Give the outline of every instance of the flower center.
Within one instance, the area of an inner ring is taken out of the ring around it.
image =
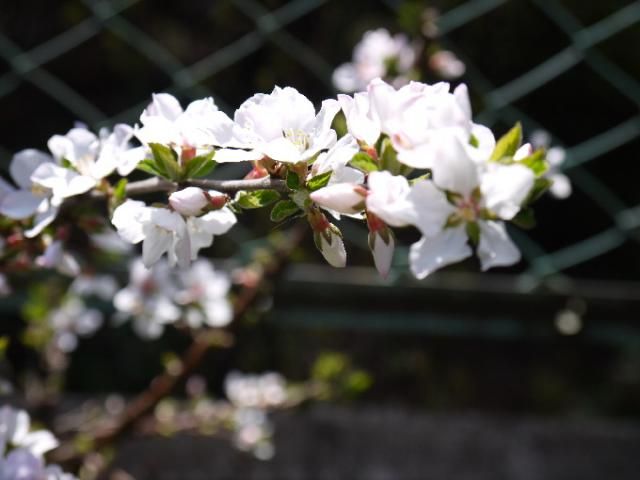
[[[286,138],[298,148],[301,153],[308,149],[311,144],[311,140],[308,134],[302,130],[296,129],[287,129],[283,131],[283,136]]]
[[[480,212],[480,207],[477,202],[472,199],[462,199],[457,202],[458,212],[458,216],[466,222],[473,222],[477,220],[479,216]]]

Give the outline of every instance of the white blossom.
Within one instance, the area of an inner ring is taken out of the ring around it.
[[[280,162],[295,163],[309,160],[322,151],[328,149],[336,143],[337,135],[331,128],[331,122],[340,108],[336,100],[325,100],[317,115],[313,105],[306,97],[291,87],[275,87],[271,94],[256,94],[244,102],[235,113],[234,120],[243,130],[242,137],[243,143],[261,154]]]
[[[343,64],[336,69],[333,75],[333,82],[337,89],[346,92],[352,92],[364,89],[371,80],[391,76],[395,77],[395,84],[401,84],[407,81],[405,76],[412,68],[415,61],[415,51],[404,34],[398,34],[393,36],[385,29],[381,28],[376,30],[365,32],[362,39],[354,49],[352,62]]]
[[[18,187],[18,190],[3,181],[1,186],[0,199],[0,213],[12,219],[21,220],[34,216],[33,227],[25,232],[26,237],[35,237],[56,218],[62,198],[53,196],[51,189],[43,187],[34,183],[31,177],[38,168],[44,165],[55,165],[53,158],[47,154],[33,149],[27,149],[19,152],[13,156],[9,169],[12,178]]]
[[[35,258],[35,264],[42,268],[51,269],[55,269],[61,274],[73,277],[77,275],[80,271],[80,266],[74,255],[68,252],[64,248],[64,243],[60,240],[51,241],[51,238],[47,236],[44,240],[47,245],[43,254]]]
[[[74,476],[63,472],[59,467],[54,465],[48,466],[44,463],[43,454],[58,446],[58,442],[50,432],[45,430],[30,431],[30,418],[26,411],[15,409],[9,406],[0,407],[0,479],[5,480],[76,480]]]
[[[170,267],[166,261],[160,261],[150,268],[145,266],[141,258],[137,258],[129,264],[129,284],[114,295],[113,303],[119,313],[116,317],[117,320],[133,319],[133,327],[140,337],[151,339],[159,337],[163,333],[165,325],[174,323],[181,318],[181,310],[172,300],[176,287],[172,284]]]
[[[441,77],[445,79],[454,79],[463,75],[466,70],[466,66],[453,52],[446,50],[440,50],[429,57],[429,67],[437,73]]]
[[[183,267],[189,264],[191,260],[190,241],[186,222],[180,214],[164,208],[146,206],[142,201],[126,200],[123,204],[116,208],[112,218],[112,222],[123,239],[134,244],[142,242],[143,262],[148,267],[155,264],[166,252],[171,266],[178,264]]]
[[[521,254],[508,236],[502,220],[510,220],[518,213],[521,204],[533,186],[534,174],[527,168],[519,164],[505,165],[495,163],[477,164],[462,145],[458,145],[456,155],[447,160],[437,159],[433,171],[433,181],[421,180],[412,187],[411,201],[415,203],[418,214],[415,224],[424,236],[421,240],[411,247],[410,257],[411,269],[418,278],[423,278],[438,268],[463,259],[471,255],[471,250],[467,242],[466,224],[472,223],[479,227],[479,243],[477,252],[483,270],[496,266],[511,265],[519,260]],[[444,191],[452,195],[452,200],[448,201]]]
[[[177,304],[186,306],[185,318],[190,328],[197,328],[203,325],[214,327],[223,327],[230,323],[233,318],[233,308],[227,296],[231,285],[228,275],[215,271],[210,261],[202,259],[193,263],[190,268],[182,270],[177,273],[179,282],[177,290],[174,297]]]
[[[551,137],[548,132],[541,130],[536,130],[531,135],[531,142],[535,148],[543,148],[547,149],[546,155],[546,159],[549,165],[549,169],[544,176],[553,182],[548,191],[556,198],[561,199],[568,198],[572,192],[572,187],[571,182],[568,176],[562,172],[562,166],[566,159],[566,153],[565,149],[559,146],[554,146],[550,147]]]
[[[191,103],[183,110],[178,100],[173,96],[167,93],[152,94],[152,101],[140,116],[141,126],[136,126],[135,135],[143,144],[158,143],[172,147],[181,155],[187,150],[191,155],[207,153],[214,147],[229,147],[216,151],[216,162],[232,162],[257,159],[258,157],[242,150],[235,150],[231,148],[244,148],[245,144],[240,138],[238,133],[240,129],[227,115],[220,111],[211,97],[198,100]]]

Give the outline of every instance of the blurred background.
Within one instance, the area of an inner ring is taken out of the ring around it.
[[[323,265],[310,243],[274,282],[257,310],[232,327],[236,340],[231,348],[212,351],[199,371],[214,394],[221,394],[224,375],[232,369],[250,372],[276,370],[292,381],[351,371],[331,405],[287,412],[276,423],[276,456],[270,465],[225,450],[226,443],[194,440],[181,457],[167,439],[131,440],[120,461],[135,478],[454,478],[602,478],[604,472],[631,479],[640,471],[640,460],[631,453],[640,449],[640,166],[640,2],[625,0],[442,0],[429,2],[308,0],[153,1],[149,0],[0,0],[0,169],[4,177],[13,152],[30,147],[44,149],[51,134],[66,132],[77,120],[95,128],[120,122],[135,123],[153,92],[171,92],[185,103],[209,95],[229,114],[255,92],[270,92],[275,85],[295,87],[315,102],[335,96],[332,71],[350,58],[364,31],[382,27],[420,37],[439,11],[430,45],[452,51],[465,65],[465,73],[452,83],[468,83],[476,119],[500,135],[521,120],[527,138],[540,129],[548,132],[550,144],[565,149],[561,168],[573,188],[568,199],[546,196],[536,204],[537,225],[531,230],[509,230],[524,255],[519,265],[482,274],[474,260],[440,271],[420,283],[407,274],[406,248],[397,251],[390,279],[381,281],[371,267],[363,229],[343,221],[351,268],[339,272]],[[63,380],[65,393],[81,397],[119,392],[127,396],[145,388],[167,351],[182,351],[187,341],[173,331],[153,343],[140,341],[126,329],[109,329],[79,344]],[[272,227],[257,215],[249,224],[243,220],[215,250],[215,256],[246,260]],[[18,284],[10,297],[1,300],[4,334],[21,331],[21,310],[32,293]],[[8,352],[14,379],[38,365],[29,350],[14,346]],[[218,177],[238,177],[241,165],[218,169]],[[179,469],[187,462],[195,473]],[[396,446],[385,445],[390,433]]]

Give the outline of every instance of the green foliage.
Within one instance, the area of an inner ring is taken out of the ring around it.
[[[298,206],[294,201],[290,200],[281,200],[276,203],[273,208],[271,212],[270,217],[271,221],[275,222],[279,222],[299,212],[301,210]]]
[[[213,159],[216,151],[212,151],[206,154],[195,157],[188,161],[183,168],[182,178],[184,179],[204,177],[213,171],[217,164]]]
[[[318,357],[314,363],[311,370],[311,376],[313,380],[323,385],[326,396],[330,398],[353,398],[361,394],[370,388],[373,383],[373,379],[369,373],[361,369],[354,367],[350,359],[344,354],[337,352],[325,352]]]
[[[528,196],[523,203],[523,205],[528,205],[534,202],[539,198],[550,188],[553,183],[551,180],[545,177],[540,177],[535,179],[534,184]]]
[[[376,161],[368,154],[363,152],[360,152],[355,154],[353,158],[350,160],[349,165],[366,173],[368,173],[379,170],[379,167]]]
[[[392,144],[390,139],[387,137],[382,140],[381,149],[380,162],[382,170],[387,170],[394,175],[408,175],[412,170],[411,168],[399,162],[397,158],[397,153]]]
[[[511,220],[514,224],[521,228],[526,229],[531,229],[535,227],[536,223],[534,212],[532,208],[525,208],[520,210],[516,216]]]
[[[480,240],[480,230],[479,226],[477,222],[467,222],[465,228],[468,236],[470,240],[473,245],[478,245]]]
[[[149,146],[151,148],[156,170],[161,173],[161,176],[170,180],[177,181],[181,179],[181,169],[176,152],[173,149],[161,144],[155,143],[150,143]]]
[[[538,149],[529,156],[518,162],[531,169],[538,178],[548,171],[549,167],[548,163],[546,162],[544,150]]]
[[[490,158],[491,161],[500,161],[504,158],[514,157],[513,156],[520,146],[522,141],[522,128],[520,123],[518,122],[512,129],[499,139],[493,152]]]
[[[289,189],[293,190],[297,190],[301,188],[301,184],[299,175],[296,172],[292,171],[288,171],[287,173],[286,180],[286,184]]]
[[[254,209],[263,207],[275,202],[280,199],[280,195],[276,190],[264,189],[248,192],[238,192],[235,202],[235,204],[244,209]]]
[[[307,183],[307,187],[310,191],[314,191],[326,186],[331,178],[333,171],[330,171],[317,175],[309,180]]]

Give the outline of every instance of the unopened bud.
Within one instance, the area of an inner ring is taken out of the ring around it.
[[[346,214],[352,214],[360,212],[364,209],[364,200],[367,194],[367,190],[363,186],[347,183],[339,183],[321,188],[311,193],[310,196],[311,200],[324,208]]]
[[[183,146],[181,150],[181,160],[183,165],[185,165],[186,164],[196,156],[196,148],[191,146]]]
[[[263,166],[262,162],[258,161],[253,162],[253,167],[251,171],[243,178],[248,179],[258,179],[263,178],[268,176],[269,174],[268,170]]]
[[[330,224],[331,226],[321,233],[319,232],[314,232],[314,240],[317,247],[327,262],[334,267],[338,268],[342,268],[346,266],[346,252],[340,231],[334,225]]]
[[[209,192],[204,192],[206,197],[208,201],[209,207],[213,210],[218,210],[222,208],[226,205],[229,200],[228,195],[222,193],[214,190],[207,191]]]
[[[386,278],[389,273],[393,256],[395,245],[393,234],[391,230],[386,226],[384,229],[376,231],[371,231],[369,234],[369,245],[374,259],[374,263],[378,271],[383,278]]]
[[[197,187],[188,187],[184,189],[173,193],[169,197],[169,202],[173,210],[185,216],[196,216],[202,213],[203,208],[208,204],[208,199],[203,190]]]
[[[521,160],[530,156],[533,152],[533,148],[531,144],[529,143],[525,143],[516,151],[513,157],[514,160],[517,161]]]

